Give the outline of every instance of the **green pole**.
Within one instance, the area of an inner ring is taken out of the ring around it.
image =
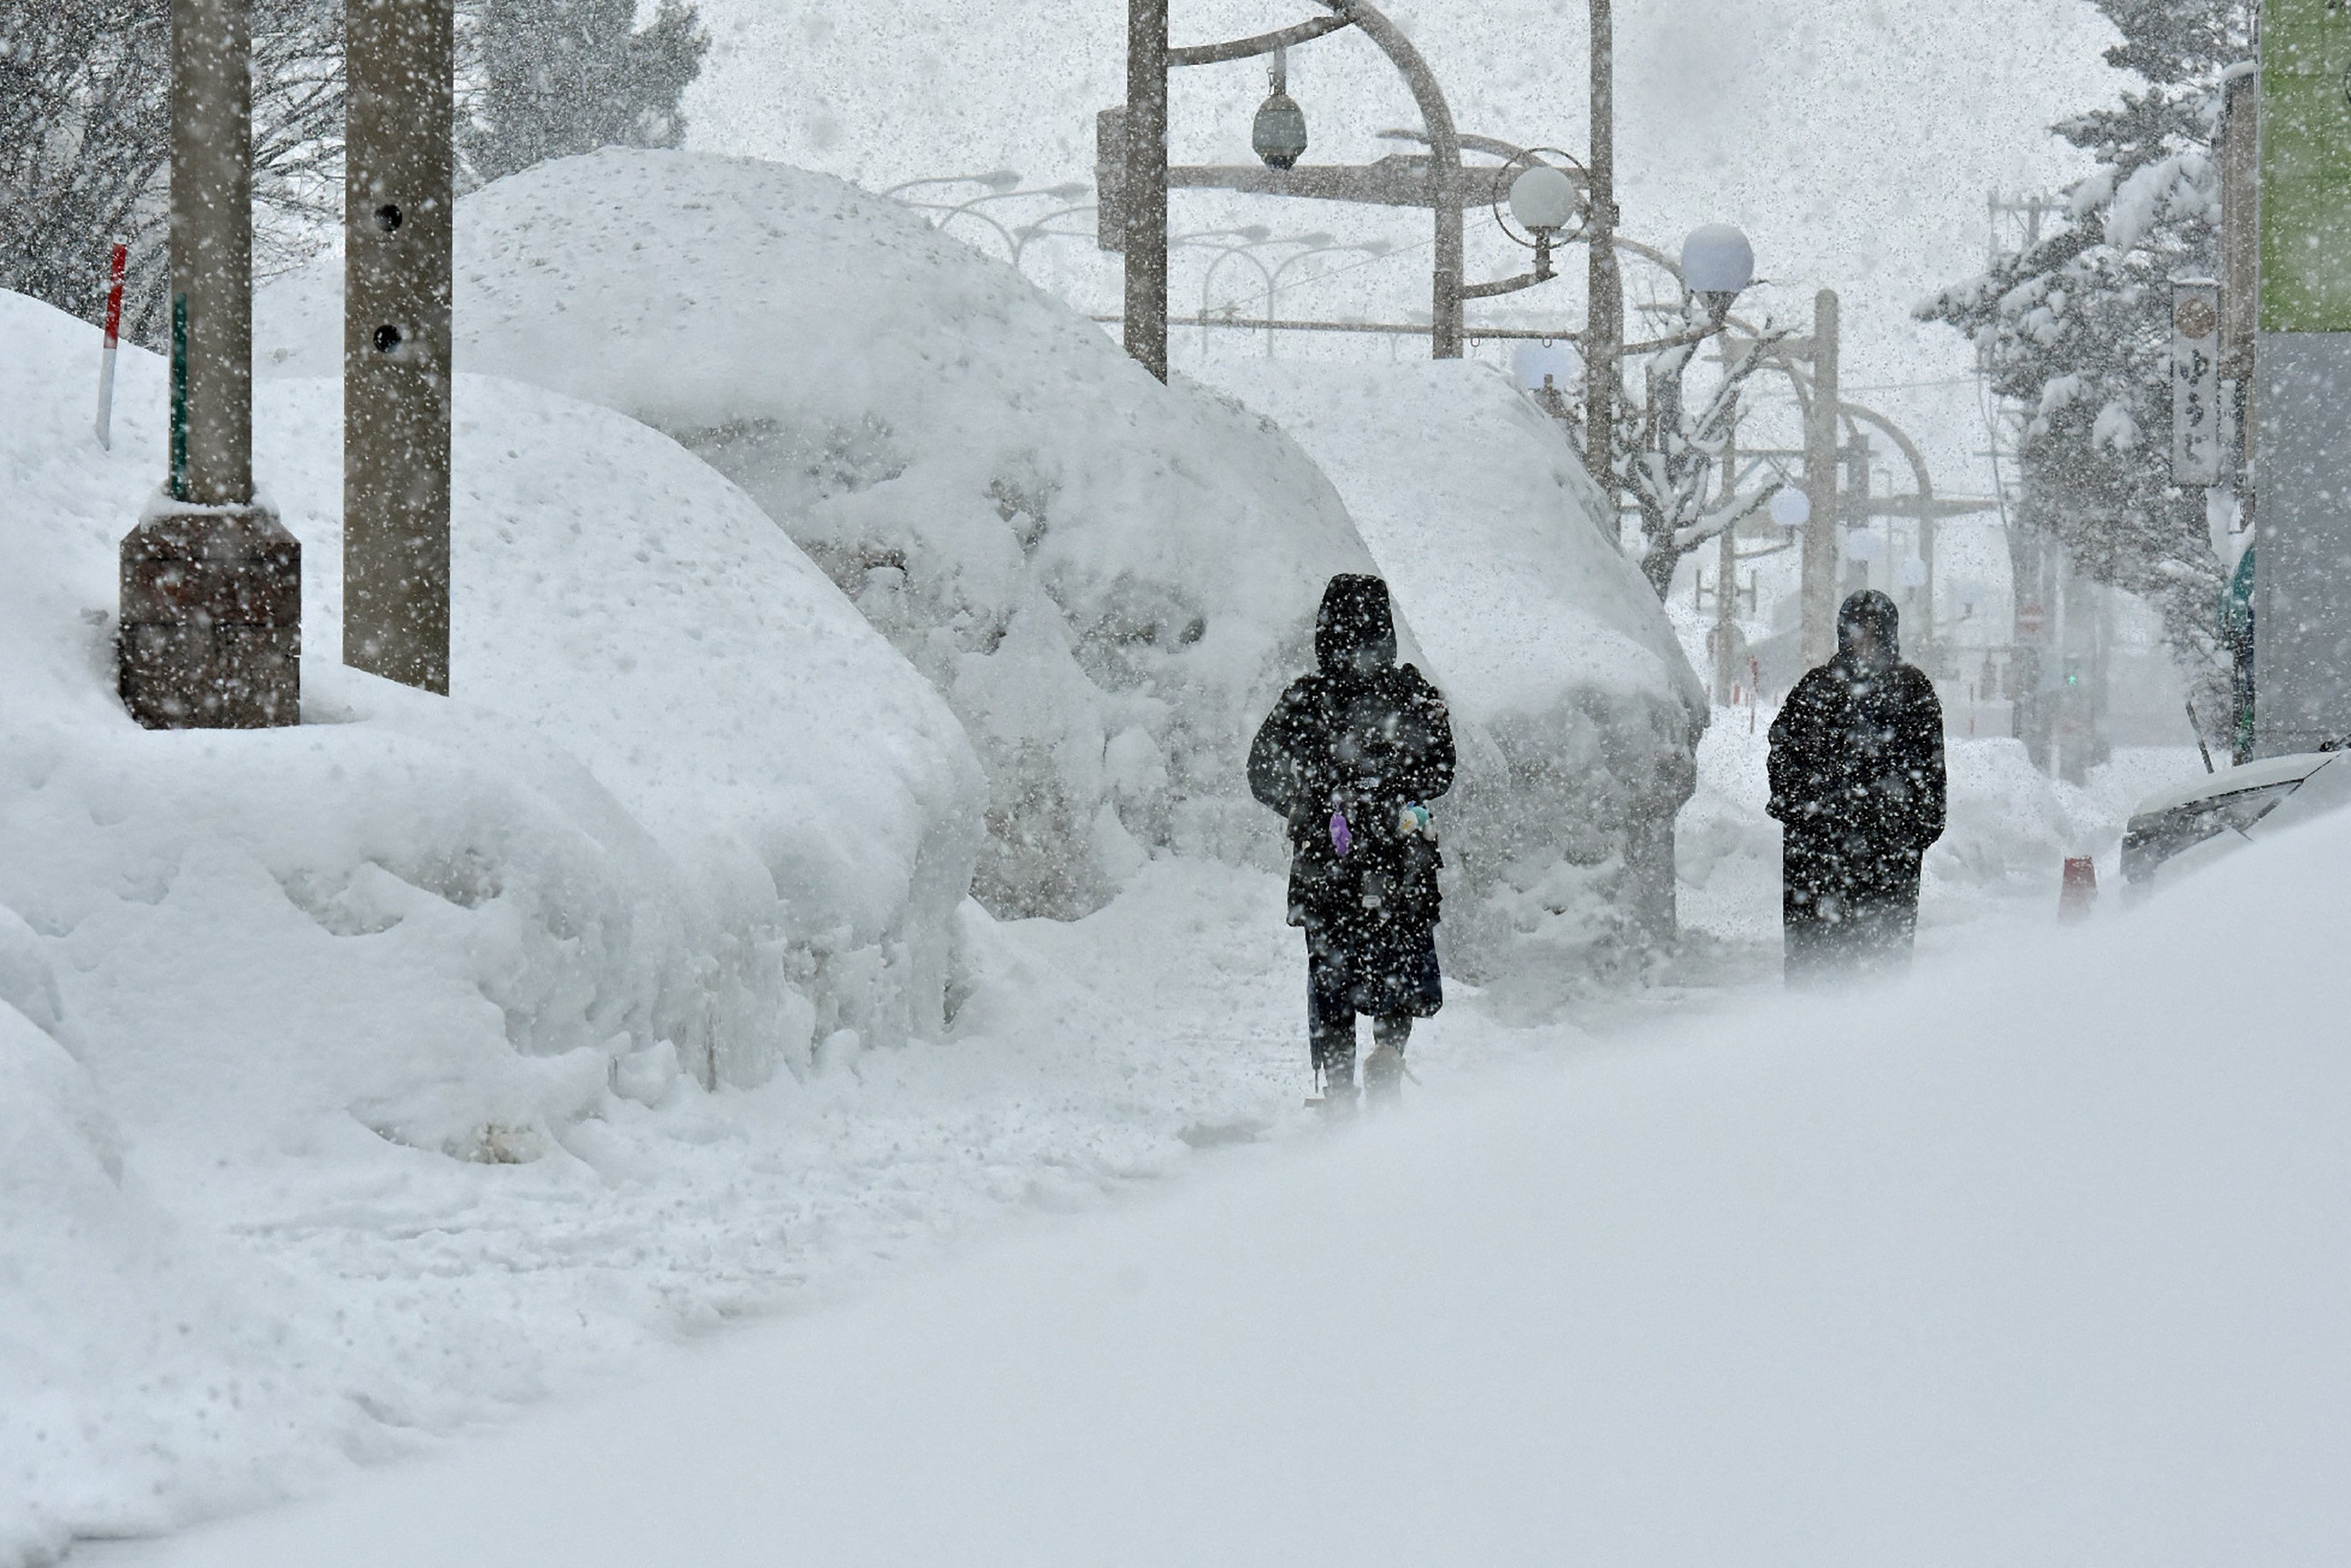
[[[188,447],[189,333],[188,299],[184,294],[174,294],[172,306],[169,436],[169,479],[172,499],[185,502],[188,498],[189,461]]]

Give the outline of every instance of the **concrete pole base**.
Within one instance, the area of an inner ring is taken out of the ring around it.
[[[197,507],[158,497],[121,544],[118,692],[133,718],[148,728],[257,728],[299,723],[300,546],[266,506]]]

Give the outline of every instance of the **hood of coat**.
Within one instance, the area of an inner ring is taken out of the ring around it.
[[[1395,664],[1397,653],[1397,640],[1387,585],[1379,577],[1359,574],[1339,574],[1329,580],[1316,621],[1315,649],[1319,667],[1324,674],[1364,673]]]
[[[1890,668],[1899,662],[1898,610],[1887,594],[1866,589],[1847,598],[1841,608],[1837,621],[1838,659],[1851,668],[1876,672]],[[1865,627],[1875,645],[1865,655],[1857,645]]]

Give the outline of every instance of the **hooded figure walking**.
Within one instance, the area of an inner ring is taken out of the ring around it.
[[[1331,579],[1320,606],[1314,636],[1318,669],[1290,685],[1262,726],[1251,747],[1248,772],[1255,799],[1286,817],[1293,851],[1288,919],[1306,935],[1311,1056],[1328,1113],[1353,1109],[1358,1014],[1373,1018],[1374,1050],[1364,1063],[1364,1092],[1379,1101],[1398,1093],[1412,1020],[1440,1009],[1443,991],[1433,932],[1439,916],[1439,850],[1427,804],[1452,786],[1457,757],[1447,706],[1439,692],[1411,664],[1396,664],[1396,639],[1387,586],[1377,577],[1344,574]]]
[[[1899,658],[1897,609],[1885,594],[1868,590],[1848,597],[1839,612],[1837,656],[1801,679],[1770,730],[1770,814],[1783,824],[1784,977],[1791,987],[1816,985],[1858,972],[1907,966],[1914,942],[1922,855],[1944,831],[1947,790],[1942,715],[1931,679]]]

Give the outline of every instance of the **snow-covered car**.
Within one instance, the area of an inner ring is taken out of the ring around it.
[[[2262,759],[2211,775],[2192,785],[2142,800],[2129,818],[2121,846],[2121,871],[2126,883],[2142,892],[2160,871],[2167,883],[2259,837],[2263,837],[2351,801],[2351,753],[2333,751],[2294,754]]]

